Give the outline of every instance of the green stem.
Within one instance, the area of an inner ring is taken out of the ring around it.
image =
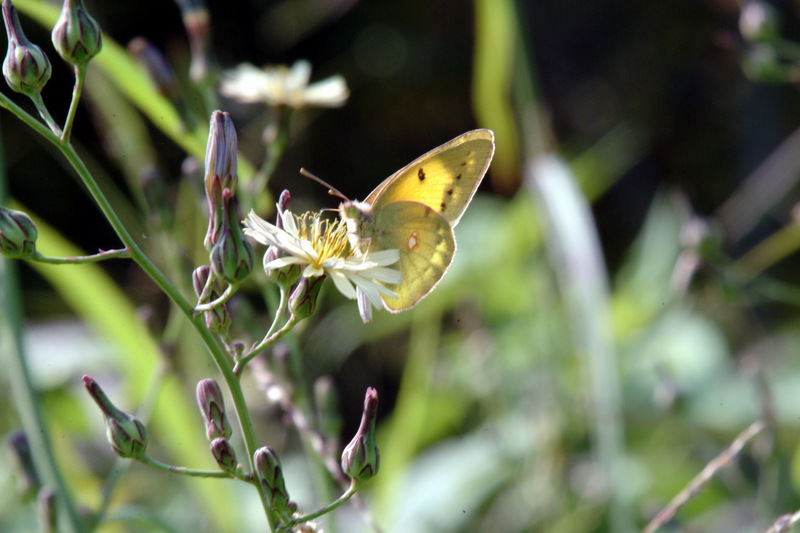
[[[295,316],[293,314],[288,321],[276,332],[273,335],[265,337],[262,341],[252,348],[246,355],[236,362],[233,371],[237,376],[241,374],[248,363],[263,350],[271,346],[292,329],[301,320]]]
[[[231,478],[238,477],[231,473],[220,470],[201,470],[175,466],[161,462],[148,456],[136,458],[141,462],[155,468],[165,471],[192,477],[213,478]],[[246,480],[248,479],[244,476],[238,478]]]
[[[36,95],[30,97],[37,109],[41,117],[45,122],[53,133],[57,135],[61,135],[61,128],[57,124],[47,109],[41,96],[38,92]]]
[[[210,302],[199,304],[195,306],[194,311],[197,313],[213,310],[216,307],[223,304],[229,300],[236,292],[237,284],[228,284],[228,286],[221,296],[214,300]]]
[[[71,103],[65,123],[63,132],[60,138],[62,142],[69,143],[72,128],[77,109],[81,96],[85,78],[88,62],[75,66],[75,81]]]
[[[292,520],[278,529],[278,532],[288,531],[296,525],[322,516],[339,507],[351,499],[357,492],[358,488],[356,480],[351,480],[350,486],[345,493],[340,496],[337,500],[319,509]]]
[[[130,251],[131,257],[187,317],[203,341],[229,387],[238,419],[240,424],[252,471],[254,471],[253,456],[258,447],[254,428],[238,376],[234,374],[224,349],[205,325],[201,315],[194,315],[194,308],[148,257],[129,233],[87,168],[73,147],[61,139],[0,93],[0,106],[8,109],[57,147],[74,168],[92,197],[122,242]],[[259,484],[255,484],[271,529],[273,532],[279,519],[275,512],[267,506],[263,487]]]
[[[52,264],[78,264],[91,263],[109,259],[126,259],[131,258],[130,250],[126,248],[123,249],[103,251],[92,255],[69,257],[52,257],[41,254],[37,251],[34,256],[27,259],[43,263]]]

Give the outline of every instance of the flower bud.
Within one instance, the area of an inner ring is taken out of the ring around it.
[[[59,17],[53,29],[51,37],[55,49],[64,60],[73,65],[83,65],[99,53],[102,47],[102,33],[98,23],[88,13],[83,4],[83,0],[65,0]]]
[[[195,269],[192,276],[193,286],[198,298],[203,298],[207,301],[213,301],[220,297],[224,289],[215,280],[213,288],[206,289],[211,271],[209,265],[204,265]],[[227,331],[232,321],[231,314],[226,304],[222,303],[204,312],[204,317],[207,328],[212,332],[223,334]],[[204,295],[207,290],[208,294]]]
[[[227,229],[222,232],[218,241],[212,248],[210,256],[212,270],[223,280],[228,283],[237,283],[245,279],[251,272],[254,260],[253,247],[245,240],[242,231]]]
[[[291,510],[292,504],[289,497],[278,456],[271,447],[264,447],[257,449],[254,455],[255,474],[264,488],[268,506],[278,512],[284,514]]]
[[[379,467],[379,451],[375,439],[375,422],[377,414],[377,404],[378,398],[376,390],[371,387],[367,389],[360,427],[351,442],[347,445],[342,454],[341,465],[345,474],[356,482],[364,481],[377,474]]]
[[[10,258],[24,258],[32,256],[35,252],[35,244],[38,237],[38,232],[36,227],[32,220],[23,212],[13,210],[0,206],[0,254]]]
[[[216,438],[211,441],[210,448],[211,452],[217,463],[222,470],[236,475],[241,469],[241,465],[239,464],[234,450],[227,439],[223,438]]]
[[[225,413],[223,394],[217,382],[211,378],[199,381],[196,390],[196,398],[202,416],[206,426],[206,433],[209,440],[221,437],[228,440],[232,434],[231,427]]]
[[[20,492],[25,499],[32,498],[39,491],[41,484],[33,459],[28,438],[23,432],[18,432],[11,435],[8,441],[12,455],[15,460],[19,477],[19,488]]]
[[[122,458],[143,458],[148,439],[147,430],[142,422],[118,409],[110,400],[97,383],[90,377],[84,375],[83,379],[86,389],[102,411],[107,424],[107,437],[113,449]]]
[[[300,319],[310,316],[316,311],[316,305],[320,290],[327,276],[316,276],[318,277],[302,278],[301,280],[290,296],[289,305],[291,312],[295,318]]]
[[[30,97],[38,95],[50,77],[52,69],[48,58],[40,47],[31,43],[23,33],[16,10],[9,0],[4,0],[2,6],[3,16],[8,38],[8,49],[3,65],[3,74],[10,88],[15,91]]]

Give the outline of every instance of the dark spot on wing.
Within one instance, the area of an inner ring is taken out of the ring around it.
[[[421,182],[425,180],[426,176],[424,170],[425,169],[421,167],[418,172],[418,177]]]
[[[455,179],[458,180],[460,180],[462,178],[462,174],[458,174]]]
[[[451,188],[447,190],[446,193],[448,196],[452,196],[454,192],[455,191]]]
[[[446,208],[446,204],[445,202],[441,202],[440,207],[441,212],[444,212]]]

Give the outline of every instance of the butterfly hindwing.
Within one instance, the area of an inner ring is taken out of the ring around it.
[[[377,211],[373,211],[374,217],[371,222],[362,225],[362,239],[368,239],[369,246],[378,249],[398,249],[400,257],[399,262],[391,267],[402,271],[403,277],[401,283],[390,288],[399,295],[395,298],[383,297],[385,307],[392,312],[398,312],[414,306],[431,291],[443,276],[452,261],[456,247],[455,240],[451,226],[444,217],[423,203],[402,201],[390,203]]]
[[[487,170],[494,151],[494,135],[490,130],[480,129],[465,133],[421,156],[389,177],[366,198],[365,202],[371,204],[374,210],[379,210],[392,202],[405,201],[419,202],[440,213],[451,226],[456,226]]]

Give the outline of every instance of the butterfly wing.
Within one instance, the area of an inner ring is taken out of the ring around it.
[[[440,213],[451,226],[455,226],[459,221],[485,174],[491,161],[494,151],[494,135],[490,130],[480,129],[465,133],[421,156],[389,177],[370,194],[365,201],[378,211],[393,202],[404,201],[420,202]]]
[[[396,201],[374,212],[374,219],[362,225],[362,238],[369,239],[369,245],[381,250],[388,249],[398,249],[400,257],[398,263],[391,266],[403,272],[401,284],[388,287],[398,294],[395,298],[383,297],[385,307],[392,312],[398,312],[411,308],[430,293],[443,276],[451,263],[456,249],[456,243],[450,223],[441,215],[429,206],[416,202]]]

